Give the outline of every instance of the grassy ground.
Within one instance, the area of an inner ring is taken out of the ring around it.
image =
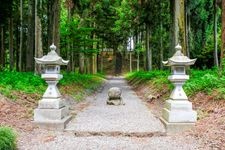
[[[34,75],[33,73],[21,72],[0,72],[0,93],[5,96],[13,100],[15,100],[18,98],[16,93],[21,93],[29,95],[35,94],[36,95],[38,100],[42,94],[43,94],[47,87],[47,85],[43,79],[38,75]],[[61,92],[66,95],[70,95],[79,101],[83,98],[85,94],[89,94],[95,90],[96,88],[100,86],[103,80],[103,76],[101,75],[84,75],[72,73],[64,73],[63,76],[64,76],[62,80],[60,80],[58,86]]]
[[[190,79],[185,83],[184,88],[184,89],[188,96],[192,96],[198,93],[199,92],[203,92],[208,95],[215,95],[215,99],[225,99],[225,76],[219,77],[216,70],[191,70],[189,74],[190,75]],[[155,87],[157,87],[159,91],[160,91],[166,87],[170,92],[173,88],[173,86],[167,78],[171,74],[167,71],[152,71],[150,72],[135,72],[127,74],[126,77],[130,83],[132,83],[134,86],[145,82],[152,82],[152,85],[153,83]]]

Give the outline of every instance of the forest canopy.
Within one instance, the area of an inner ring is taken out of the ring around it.
[[[222,31],[223,2],[219,0],[197,0],[163,0],[159,1],[151,0],[103,0],[99,1],[93,0],[18,0],[1,0],[0,11],[0,48],[1,52],[0,67],[1,70],[34,71],[39,72],[41,68],[34,64],[34,57],[40,57],[46,54],[49,50],[49,46],[53,43],[57,46],[57,52],[64,58],[70,60],[67,71],[87,73],[107,72],[107,68],[114,68],[114,73],[118,74],[122,72],[130,70],[142,70],[163,69],[162,61],[173,55],[175,50],[174,48],[179,42],[183,48],[183,53],[191,58],[198,58],[195,67],[200,69],[218,67],[222,62],[223,54]],[[129,48],[129,41],[133,43],[133,49]]]

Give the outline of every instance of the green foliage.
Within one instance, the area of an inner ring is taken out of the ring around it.
[[[137,72],[128,73],[126,76],[126,77],[128,80],[132,80],[134,78],[138,78],[143,81],[151,80],[155,78],[164,77],[168,76],[169,73],[165,71],[155,70],[153,71],[147,72],[143,71]]]
[[[184,86],[184,89],[188,95],[192,95],[196,93],[201,91],[202,92],[209,93],[213,91],[211,90],[218,88],[220,84],[221,81],[220,80],[218,77],[217,72],[216,70],[203,70],[205,71],[197,70],[193,70],[192,72],[191,70],[190,80],[188,80]]]
[[[168,85],[166,86],[170,89],[172,89],[173,86],[172,85],[168,80],[167,78],[169,74],[169,72],[168,71],[154,70],[152,71],[146,72],[142,71],[138,72],[133,72],[126,75],[126,79],[129,81],[130,81],[131,84],[135,86],[136,84],[140,84],[148,82],[152,82],[152,83],[158,90],[162,90],[164,87],[164,85]]]
[[[80,86],[80,88],[82,88],[92,90],[96,89],[96,87],[98,87],[102,82],[102,77],[99,75],[78,74],[79,73],[65,73],[64,75],[63,73],[63,78],[64,79],[60,80],[60,84],[63,85],[76,84]]]
[[[216,92],[217,97],[214,98],[221,99],[225,99],[225,76],[224,76],[220,78],[216,69],[212,70],[213,69],[209,70],[191,70],[190,77],[190,78],[184,85],[184,89],[187,95],[191,96],[199,92],[203,92],[209,94]],[[167,71],[152,71],[150,72],[135,72],[127,74],[126,77],[129,81],[135,84],[140,84],[148,81],[154,83],[154,85],[161,89],[164,85],[165,86],[169,87],[169,90],[171,90],[174,88],[167,78],[169,76],[169,72]]]
[[[0,93],[13,100],[17,99],[16,98],[13,93],[13,91],[20,91],[26,93],[37,93],[41,95],[43,94],[46,89],[47,85],[44,80],[39,76],[29,72],[12,72],[6,71],[4,72],[0,72]],[[58,86],[61,87],[70,87],[70,89],[62,89],[62,91],[66,94],[70,94],[77,99],[81,99],[83,98],[85,94],[91,93],[98,88],[101,84],[103,80],[103,76],[99,74],[95,75],[86,75],[74,73],[63,73],[63,79],[59,82]],[[72,90],[71,94],[68,90]]]
[[[190,49],[191,57],[196,58],[198,58],[198,61],[196,62],[196,66],[200,68],[212,68],[214,65],[214,57],[213,59],[214,48],[213,21],[213,0],[207,1],[203,0],[199,0],[197,1],[188,1],[187,5],[188,9],[188,12],[190,16],[191,23],[190,44]],[[221,14],[218,9],[217,17],[218,15],[218,38],[217,36],[218,42],[218,52],[220,47],[219,45],[221,45],[221,41],[219,36],[221,35],[221,22],[219,18],[220,18]]]
[[[12,129],[8,127],[0,127],[0,150],[16,150],[16,135]]]
[[[91,94],[100,86],[103,81],[103,76],[98,74],[96,75],[86,75],[74,73],[65,73],[64,76],[65,77],[61,80],[60,81],[59,85],[61,88],[59,89],[63,92],[61,93],[72,96],[76,101],[80,101],[83,100],[86,95],[90,95]],[[63,86],[60,86],[61,85]]]
[[[7,96],[9,96],[10,95],[12,90],[16,90],[25,92],[26,93],[43,93],[46,85],[43,79],[39,76],[34,75],[34,73],[28,72],[15,72],[3,71],[5,72],[0,72],[0,92]]]

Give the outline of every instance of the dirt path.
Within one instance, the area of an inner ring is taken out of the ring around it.
[[[72,149],[83,150],[91,149],[92,150],[143,150],[141,149],[150,150],[158,149],[163,150],[179,150],[199,149],[199,145],[193,137],[182,137],[174,135],[167,136],[163,126],[159,120],[155,117],[144,103],[137,96],[134,91],[132,91],[123,78],[110,78],[106,83],[103,90],[89,100],[89,105],[81,111],[77,113],[76,117],[69,123],[65,131],[66,132],[46,131],[47,130],[36,129],[28,133],[22,133],[19,140],[19,149],[24,149],[45,150],[50,149],[59,150],[63,149],[68,150]],[[116,106],[112,106],[106,105],[107,95],[108,88],[115,86],[122,88],[122,97],[126,105]]]

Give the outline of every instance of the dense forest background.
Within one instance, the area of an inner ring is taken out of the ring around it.
[[[195,67],[201,69],[219,67],[222,71],[223,45],[224,37],[222,36],[223,18],[224,0],[164,0],[157,1],[153,0],[52,0],[1,0],[0,3],[0,67],[1,70],[33,71],[39,72],[41,67],[34,65],[34,57],[40,57],[46,54],[49,50],[49,46],[53,43],[57,46],[57,52],[64,58],[70,60],[70,62],[66,69],[70,71],[90,74],[94,74],[98,72],[105,72],[109,69],[112,73],[119,74],[124,71],[163,69],[162,61],[173,55],[175,45],[179,43],[182,45],[184,54],[192,58],[198,58]]]

